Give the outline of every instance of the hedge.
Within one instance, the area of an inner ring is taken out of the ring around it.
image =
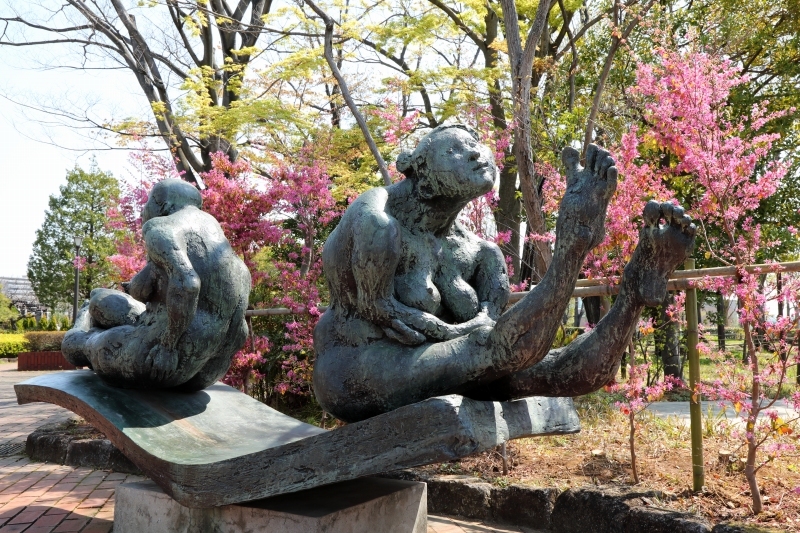
[[[28,351],[30,347],[28,341],[23,334],[0,334],[0,357],[7,357],[16,356],[18,353]]]
[[[34,331],[30,332],[27,332],[23,335],[29,344],[30,351],[34,352],[49,351],[60,351],[65,331]]]

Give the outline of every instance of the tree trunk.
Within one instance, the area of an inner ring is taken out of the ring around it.
[[[633,482],[635,484],[639,483],[636,460],[635,443],[635,414],[632,409],[629,414],[629,443],[631,462],[631,466]]]
[[[497,208],[494,214],[498,232],[511,230],[510,240],[501,246],[503,253],[512,259],[512,266],[513,272],[511,278],[512,282],[518,283],[521,279],[522,269],[520,257],[521,239],[520,231],[521,217],[521,205],[516,184],[517,175],[513,166],[507,164],[500,173]]]
[[[505,152],[505,163],[499,177],[498,202],[494,215],[498,232],[503,231],[511,231],[510,241],[500,246],[504,254],[512,259],[512,282],[519,282],[521,265],[520,254],[521,238],[520,234],[521,214],[521,204],[518,193],[516,168],[510,161],[513,155],[510,147]],[[487,13],[485,18],[486,30],[486,37],[483,48],[484,62],[487,70],[492,70],[498,67],[498,54],[497,49],[491,46],[498,38],[499,19],[495,11],[487,6]],[[504,106],[502,87],[499,80],[495,80],[489,91],[489,102],[494,127],[499,131],[508,131],[508,124]]]
[[[718,349],[721,351],[725,351],[726,347],[726,341],[725,336],[727,321],[727,306],[722,293],[721,292],[717,294],[716,304],[717,316],[717,321]]]
[[[547,18],[553,1],[540,2],[528,33],[524,47],[521,41],[519,23],[516,5],[513,0],[501,0],[506,33],[506,41],[511,69],[513,115],[515,121],[513,149],[522,195],[522,201],[528,218],[528,231],[532,233],[543,234],[547,231],[538,189],[538,179],[534,168],[533,143],[531,117],[531,95],[533,67],[537,45],[547,25]],[[533,259],[534,270],[539,277],[543,276],[552,261],[552,252],[548,243],[538,240],[534,245],[535,252]]]
[[[593,326],[597,324],[603,316],[603,298],[599,296],[595,296],[591,297],[583,297],[583,304],[586,314],[587,323]]]
[[[680,352],[680,336],[678,324],[667,316],[667,308],[674,303],[674,294],[668,293],[661,306],[656,329],[656,348],[658,356],[662,364],[664,376],[670,376],[677,379],[682,379],[682,371],[683,367]]]
[[[763,511],[763,504],[756,476],[756,462],[757,446],[755,432],[756,421],[761,408],[760,383],[755,377],[752,381],[751,396],[751,412],[746,425],[747,439],[747,455],[745,469],[745,476],[750,487],[753,513],[757,515]],[[745,323],[743,326],[745,339],[744,346],[745,359],[749,361],[753,376],[757,376],[759,372],[759,366],[750,323]]]

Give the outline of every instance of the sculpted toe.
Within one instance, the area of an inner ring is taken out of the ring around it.
[[[644,222],[646,226],[651,227],[657,225],[661,214],[661,206],[657,201],[650,200],[646,205],[643,211]]]
[[[600,175],[605,178],[607,178],[608,169],[615,165],[615,161],[610,155],[606,155],[603,159],[600,164]]]
[[[661,204],[661,213],[664,220],[667,225],[671,224],[673,220],[674,216],[674,205],[668,202],[666,202]]]
[[[567,145],[562,151],[562,161],[568,171],[577,171],[580,161],[580,156],[579,152],[575,149]]]
[[[585,168],[589,169],[593,169],[595,164],[599,149],[598,146],[594,144],[590,144],[587,149],[586,154],[586,159]]]

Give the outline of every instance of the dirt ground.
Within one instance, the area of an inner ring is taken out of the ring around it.
[[[764,512],[753,517],[749,487],[741,470],[743,449],[736,450],[738,442],[725,427],[706,421],[704,440],[705,483],[706,492],[694,495],[692,489],[690,430],[672,419],[662,420],[643,412],[639,417],[635,447],[639,477],[637,488],[659,490],[665,495],[664,506],[700,514],[713,523],[728,521],[744,522],[775,528],[780,531],[800,532],[800,495],[796,490],[800,485],[800,457],[784,456],[762,467],[757,476],[764,502]],[[500,486],[519,483],[542,487],[556,487],[562,490],[594,484],[632,486],[628,419],[608,404],[591,400],[578,405],[583,427],[581,433],[574,435],[515,440],[507,445],[509,475],[503,476],[500,450],[485,453],[458,461],[425,467],[431,473],[475,475]],[[732,459],[727,465],[719,462],[720,449],[731,452]],[[763,454],[758,458],[763,462],[766,458]]]

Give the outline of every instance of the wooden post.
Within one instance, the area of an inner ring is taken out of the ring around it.
[[[697,349],[698,339],[698,329],[697,296],[695,288],[687,288],[686,293],[685,307],[687,323],[687,351],[689,362],[689,384],[692,394],[690,400],[690,413],[693,485],[693,491],[698,492],[703,491],[704,481],[704,467],[702,433],[702,416],[700,392],[696,389],[700,381],[699,354]],[[695,266],[695,259],[687,259],[684,265],[684,269],[693,270]]]

